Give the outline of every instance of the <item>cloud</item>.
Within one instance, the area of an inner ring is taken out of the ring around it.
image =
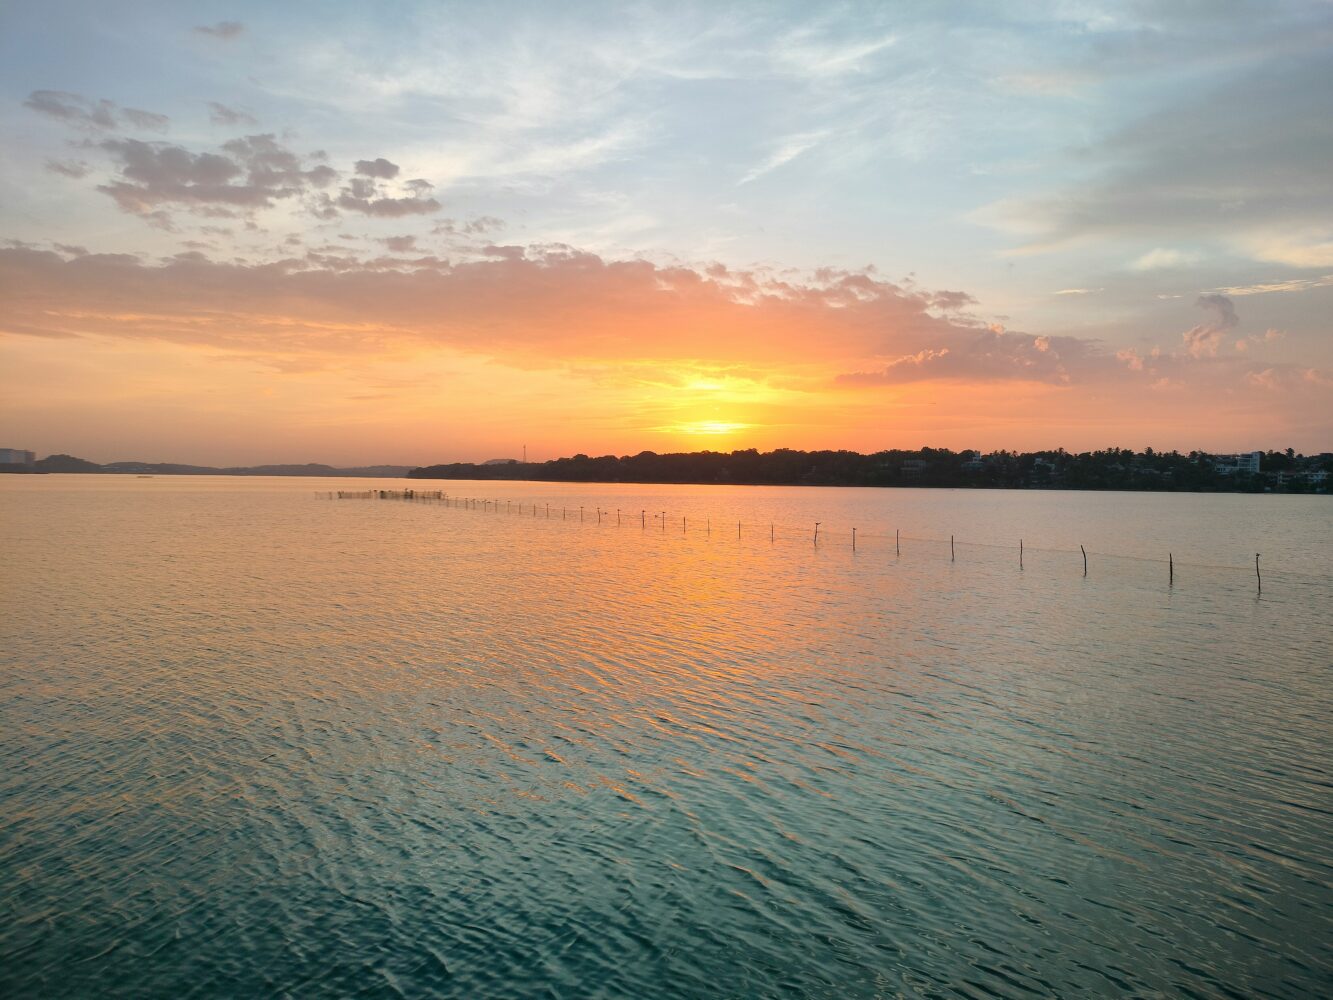
[[[372,161],[362,160],[356,162],[355,169],[357,174],[371,178],[392,179],[399,175],[400,170],[399,166],[381,157]]]
[[[197,252],[154,261],[125,255],[54,253],[23,245],[0,251],[0,333],[174,343],[282,365],[351,366],[371,359],[411,359],[434,350],[458,352],[516,369],[600,373],[613,381],[639,379],[650,371],[737,368],[800,393],[839,390],[848,407],[868,406],[856,394],[933,383],[953,384],[960,393],[1011,384],[1042,392],[1086,385],[1092,393],[1132,393],[1150,385],[1245,387],[1245,373],[1274,366],[1240,356],[1216,357],[1216,342],[1236,324],[1229,300],[1219,295],[1199,299],[1212,320],[1191,332],[1180,352],[1109,350],[1094,339],[1009,331],[960,312],[940,313],[937,293],[881,279],[871,272],[821,269],[803,277],[714,266],[702,270],[635,260],[613,260],[558,244],[489,246],[483,256],[446,260],[422,250],[410,236],[379,237],[385,253],[363,255],[344,243],[318,247],[267,263],[213,260]]]
[[[1299,268],[1322,268],[1333,266],[1333,239],[1329,239],[1329,223],[1327,214],[1323,223],[1314,227],[1285,226],[1276,231],[1261,230],[1247,236],[1242,247],[1257,260],[1269,261]]]
[[[358,161],[356,165],[358,174],[342,187],[336,201],[329,203],[345,210],[354,211],[373,217],[394,218],[433,213],[441,207],[440,202],[428,194],[434,187],[425,180],[415,179],[404,182],[400,187],[408,193],[397,196],[379,182],[379,178],[392,178],[400,171],[397,166],[382,158],[374,161]]]
[[[891,355],[976,337],[976,330],[931,314],[931,296],[862,274],[832,271],[804,283],[776,280],[751,272],[730,272],[716,280],[689,268],[659,266],[640,260],[613,261],[558,245],[538,247],[497,247],[484,259],[451,264],[433,257],[379,259],[315,252],[269,264],[250,265],[196,259],[151,263],[131,257],[92,254],[68,261],[56,254],[19,248],[0,252],[0,283],[20,291],[0,303],[0,320],[12,327],[47,325],[64,332],[165,339],[257,350],[270,342],[317,352],[360,351],[362,340],[403,345],[440,344],[504,357],[521,355],[561,364],[575,358],[721,358],[746,363],[755,357],[827,365]]]
[[[955,312],[970,306],[977,304],[977,300],[967,292],[942,290],[931,294],[930,299],[931,305],[935,308],[945,312]]]
[[[1304,389],[1324,392],[1333,385],[1333,374],[1317,369],[1293,365],[1269,367],[1261,370],[1253,370],[1247,373],[1246,378],[1249,384],[1270,391],[1292,392]]]
[[[193,153],[180,146],[161,142],[151,143],[133,139],[107,139],[98,145],[119,165],[120,178],[97,188],[112,198],[124,211],[145,216],[165,206],[202,210],[208,215],[208,206],[229,206],[242,209],[270,208],[276,201],[328,186],[337,176],[333,169],[322,164],[307,168],[297,154],[279,144],[271,133],[237,138],[221,145],[222,153]]]
[[[1066,385],[1112,374],[1116,367],[1096,342],[1070,337],[1033,336],[994,329],[981,331],[963,329],[952,331],[936,346],[894,358],[879,370],[852,372],[837,376],[837,383],[847,386],[891,385],[924,380],[978,381],[1022,381]]]
[[[1240,297],[1259,294],[1299,292],[1322,287],[1333,287],[1333,274],[1307,279],[1291,279],[1287,280],[1219,288],[1217,292],[1233,297]]]
[[[129,128],[159,132],[166,132],[170,122],[167,116],[134,108],[122,108],[114,102],[104,99],[96,101],[74,93],[49,90],[35,90],[24,102],[25,107],[79,129],[87,131],[107,131],[119,128]]]
[[[1103,288],[1068,288],[1055,291],[1052,295],[1061,296],[1083,296],[1103,292]]]
[[[210,110],[210,120],[213,124],[227,126],[254,126],[258,124],[257,119],[253,116],[246,112],[231,108],[218,102],[207,102]]]
[[[245,31],[243,23],[236,21],[220,21],[213,25],[197,26],[193,29],[197,33],[221,40],[228,41],[235,39]]]
[[[835,77],[864,72],[871,57],[895,45],[899,38],[894,34],[886,34],[874,39],[834,40],[817,38],[814,30],[803,28],[793,32],[776,46],[773,53],[780,66],[799,77],[816,78]]]
[[[1219,294],[1205,294],[1198,298],[1195,305],[1212,314],[1212,319],[1208,322],[1200,324],[1181,334],[1188,354],[1196,358],[1216,355],[1221,342],[1225,334],[1236,327],[1239,321],[1231,299]]]
[[[640,260],[611,261],[561,245],[491,247],[483,259],[453,263],[420,253],[411,238],[385,237],[381,241],[390,252],[417,256],[361,258],[347,250],[317,250],[269,264],[220,263],[193,253],[158,262],[96,254],[71,259],[22,247],[0,253],[0,284],[19,291],[0,304],[0,330],[165,340],[241,352],[343,356],[444,347],[479,354],[519,367],[673,363],[727,365],[807,373],[811,383],[848,389],[934,380],[989,382],[1016,381],[1062,386],[1127,374],[1095,341],[992,330],[961,314],[937,315],[934,294],[855,272],[825,269],[799,282],[750,271],[662,266]]]
[[[827,131],[819,131],[789,137],[781,142],[771,154],[741,177],[737,182],[738,186],[748,184],[797,158],[820,143],[827,135]]]
[[[1306,34],[1307,43],[1279,59],[1252,60],[1223,75],[1226,82],[1207,91],[1188,89],[1174,105],[1141,118],[1067,154],[1082,167],[1079,184],[1037,196],[997,202],[973,214],[977,220],[1030,235],[1029,249],[1041,253],[1087,237],[1171,239],[1187,231],[1193,240],[1215,239],[1253,257],[1301,266],[1333,264],[1333,246],[1326,237],[1333,218],[1333,110],[1329,102],[1327,57],[1326,26]],[[1186,262],[1154,250],[1139,262],[1148,267]]]
[[[46,159],[44,166],[49,171],[73,179],[80,179],[86,176],[92,169],[90,165],[82,161],[64,161],[52,159]]]
[[[431,232],[435,234],[444,234],[481,235],[504,228],[504,220],[494,216],[484,215],[465,221],[461,221],[453,219],[443,219],[433,225]]]
[[[1139,257],[1131,264],[1131,268],[1137,271],[1142,271],[1177,268],[1194,263],[1199,259],[1198,255],[1173,249],[1156,248]]]
[[[1284,339],[1286,335],[1285,331],[1270,327],[1261,335],[1253,335],[1237,340],[1234,345],[1236,352],[1247,353],[1251,345],[1260,345]]]
[[[1117,351],[1116,358],[1123,363],[1132,371],[1143,371],[1144,367],[1144,360],[1137,350],[1130,348]]]

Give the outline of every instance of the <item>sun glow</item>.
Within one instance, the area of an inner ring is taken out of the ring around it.
[[[694,435],[705,435],[718,436],[731,434],[748,428],[752,425],[746,423],[717,421],[696,421],[678,425],[671,429],[679,433]]]

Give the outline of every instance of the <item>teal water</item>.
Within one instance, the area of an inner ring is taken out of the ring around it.
[[[313,491],[365,482],[49,476],[0,483],[4,613],[0,679],[0,994],[9,997],[454,997],[1325,996],[1333,991],[1333,860],[1330,849],[1333,694],[1333,518],[1329,498],[427,484],[499,503],[475,509],[378,501],[319,501]],[[1264,552],[1263,592],[1256,592],[1253,552]]]

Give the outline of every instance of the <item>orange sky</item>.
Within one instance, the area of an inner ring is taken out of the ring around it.
[[[190,257],[160,264],[129,258],[14,249],[0,252],[0,279],[8,290],[0,318],[15,335],[6,339],[8,426],[17,440],[50,439],[57,448],[100,460],[419,462],[514,455],[526,444],[530,456],[685,449],[945,446],[963,448],[1230,446],[1300,441],[1303,416],[1325,410],[1331,383],[1312,369],[1256,369],[1246,358],[1176,351],[1114,354],[1089,340],[1001,332],[969,315],[969,302],[858,273],[828,272],[802,280],[715,268],[709,273],[636,261],[617,263],[561,248],[502,252],[461,265],[418,256],[312,267],[305,260],[251,267]]]

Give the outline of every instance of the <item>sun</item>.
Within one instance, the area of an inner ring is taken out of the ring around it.
[[[717,436],[732,434],[750,427],[752,425],[746,423],[708,420],[680,424],[674,429],[679,433],[692,435]]]

